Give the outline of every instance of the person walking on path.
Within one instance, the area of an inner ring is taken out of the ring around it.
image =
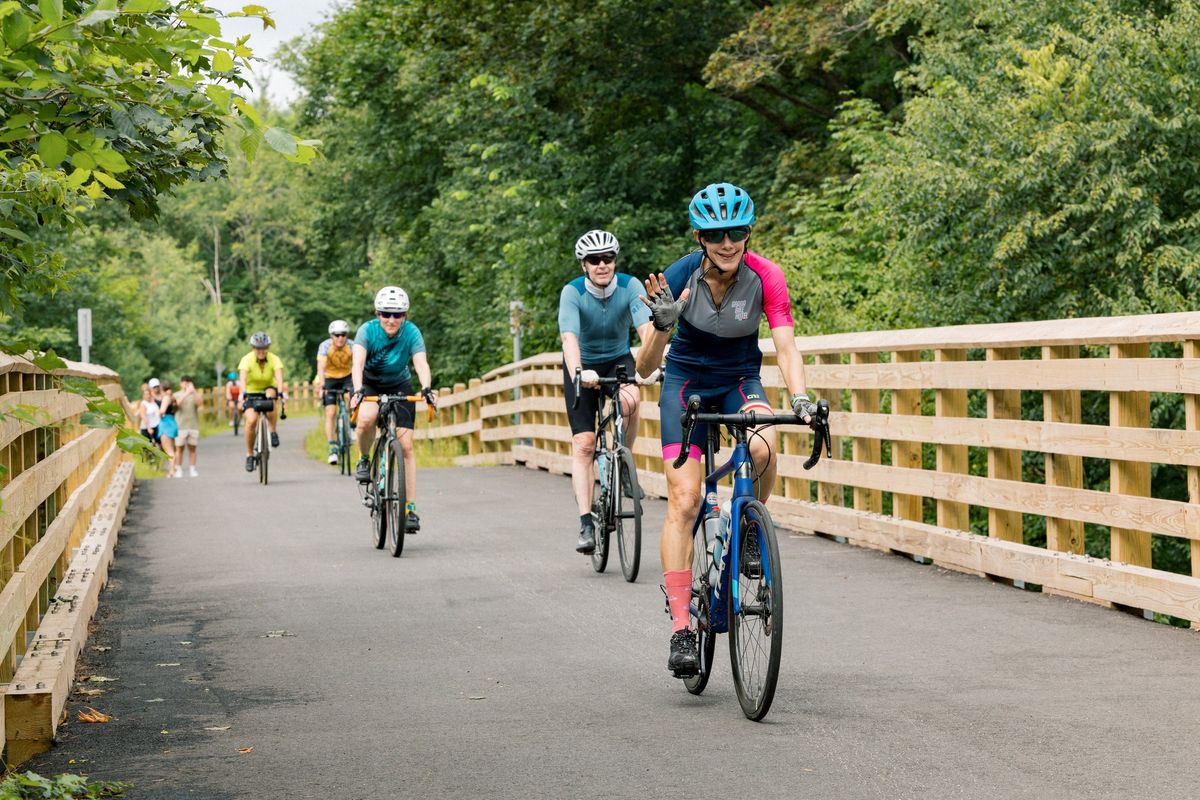
[[[180,383],[180,393],[176,395],[178,432],[175,442],[174,472],[176,477],[181,477],[185,450],[189,459],[189,477],[198,477],[196,466],[198,442],[200,435],[199,409],[202,404],[202,398],[190,376],[182,376]]]
[[[159,429],[161,445],[167,456],[166,467],[167,477],[180,477],[175,468],[175,440],[179,430],[176,416],[177,404],[169,382],[163,380],[160,385],[161,399],[158,404],[162,416]]]
[[[161,413],[158,403],[154,398],[150,383],[142,384],[142,396],[139,405],[139,426],[141,434],[149,441],[157,446],[159,442],[159,428],[161,420]],[[152,379],[156,384],[158,379]]]

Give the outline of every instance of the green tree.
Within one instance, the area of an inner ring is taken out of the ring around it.
[[[22,288],[46,293],[63,286],[71,270],[54,248],[55,233],[79,228],[81,210],[95,201],[110,197],[123,204],[136,219],[155,216],[160,195],[187,181],[217,177],[225,171],[224,130],[233,125],[243,130],[242,147],[251,154],[262,143],[300,162],[313,159],[315,143],[298,141],[285,131],[270,126],[235,90],[246,86],[242,73],[252,55],[245,36],[233,42],[221,40],[220,15],[197,0],[129,0],[119,7],[117,0],[3,0],[0,4],[0,241],[0,304],[11,313]],[[230,16],[254,16],[274,25],[262,6],[250,5]]]

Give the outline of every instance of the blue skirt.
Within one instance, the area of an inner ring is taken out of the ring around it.
[[[173,414],[169,414],[162,417],[160,425],[158,430],[161,437],[167,437],[173,439],[178,436],[179,430],[177,420]]]

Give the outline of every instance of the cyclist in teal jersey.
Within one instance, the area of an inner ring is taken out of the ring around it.
[[[581,235],[575,246],[575,255],[584,273],[567,284],[560,294],[559,323],[563,354],[564,388],[568,419],[572,433],[572,482],[580,518],[580,528],[576,551],[590,554],[595,548],[594,522],[591,513],[592,464],[596,440],[596,417],[601,405],[598,378],[613,377],[619,366],[624,366],[627,377],[635,377],[635,365],[630,350],[630,326],[636,328],[643,343],[651,333],[650,312],[639,298],[642,287],[636,279],[615,269],[620,243],[607,231],[593,230]],[[625,417],[626,444],[631,450],[636,437],[639,415],[639,393],[634,386],[623,386],[619,392]],[[574,377],[577,368],[582,368],[579,403],[575,404]]]
[[[778,266],[747,248],[755,216],[753,203],[746,191],[727,183],[708,185],[694,196],[688,211],[698,249],[645,281],[645,299],[651,311],[653,332],[639,352],[636,366],[643,375],[658,365],[667,343],[671,341],[660,399],[661,442],[668,492],[668,507],[660,545],[665,584],[673,629],[667,666],[678,678],[696,674],[699,666],[695,632],[688,628],[691,593],[692,527],[701,499],[701,446],[707,434],[706,426],[697,425],[689,442],[682,441],[680,418],[689,396],[695,394],[722,413],[749,411],[773,413],[759,377],[762,355],[758,344],[759,322],[765,317],[794,413],[808,420],[817,409],[807,394],[803,359],[797,349],[785,275]],[[776,476],[775,455],[766,438],[755,434],[749,445],[755,469],[754,493],[763,503],[769,498]],[[678,470],[672,463],[683,450],[689,457]]]
[[[377,318],[358,327],[353,348],[351,409],[358,408],[356,436],[361,455],[355,471],[360,484],[370,481],[369,454],[375,439],[379,406],[377,402],[363,400],[367,396],[405,396],[413,394],[412,375],[409,366],[410,359],[422,387],[421,393],[430,405],[436,405],[436,394],[431,387],[431,376],[422,335],[416,325],[408,320],[409,298],[402,288],[388,285],[377,292],[374,303]],[[407,402],[399,419],[399,438],[405,463],[408,520],[407,531],[412,534],[419,530],[420,523],[416,511],[416,466],[413,448],[413,427],[415,416],[415,404]]]

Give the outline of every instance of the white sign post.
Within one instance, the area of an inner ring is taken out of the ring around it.
[[[78,341],[81,351],[81,361],[85,363],[90,363],[90,348],[92,344],[92,317],[90,308],[80,308],[77,310],[78,332]]]

